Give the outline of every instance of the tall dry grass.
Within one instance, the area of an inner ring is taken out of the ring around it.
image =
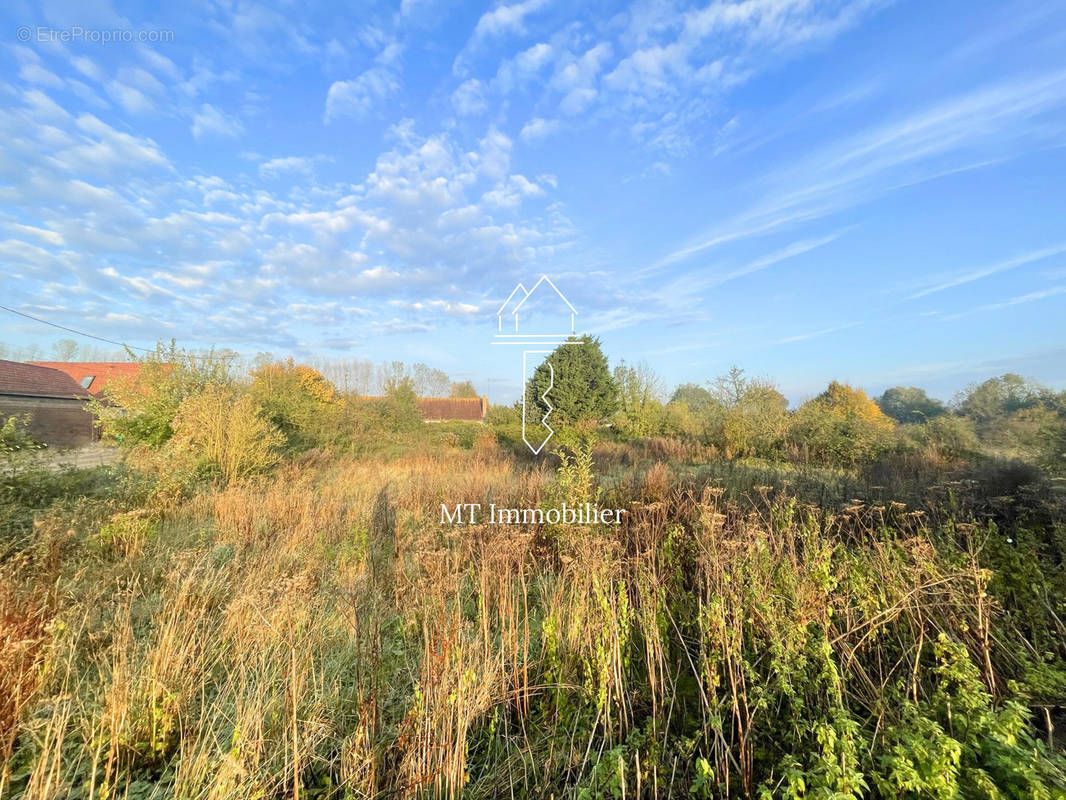
[[[482,447],[382,460],[307,455],[263,479],[202,492],[181,504],[104,517],[46,569],[43,562],[18,574],[19,591],[0,589],[0,627],[7,653],[0,670],[0,733],[8,736],[2,797],[359,798],[753,796],[782,791],[801,772],[807,785],[850,797],[873,789],[871,756],[898,726],[903,703],[930,710],[943,688],[934,644],[944,636],[961,647],[978,670],[980,691],[1001,697],[1003,649],[991,626],[999,611],[972,551],[945,558],[920,516],[899,507],[854,506],[833,511],[803,505],[765,486],[743,507],[712,486],[683,485],[667,463],[627,473],[610,487],[603,502],[632,509],[621,527],[565,529],[440,525],[440,503],[478,502],[531,507],[589,487],[580,474],[562,480]]]

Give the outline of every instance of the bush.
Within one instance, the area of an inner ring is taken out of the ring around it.
[[[44,445],[34,441],[28,433],[30,418],[29,414],[13,415],[6,418],[0,426],[0,453],[11,454],[17,452],[42,449]]]
[[[835,466],[853,468],[873,460],[878,454],[890,446],[893,423],[862,390],[833,381],[825,392],[799,408],[793,418],[789,431],[789,439],[808,459]]]
[[[499,444],[517,452],[526,448],[522,440],[522,423],[520,406],[505,406],[495,405],[490,407],[484,418],[484,423],[495,436]]]
[[[297,364],[290,360],[264,364],[252,371],[251,395],[265,416],[284,434],[289,445],[298,449],[324,444],[332,439],[337,429],[337,413],[341,406],[336,390],[319,372],[311,367]]]
[[[761,457],[771,458],[780,454],[789,419],[787,399],[768,381],[746,377],[743,370],[734,366],[728,373],[716,379],[713,385],[713,393],[716,403],[706,407],[704,413],[707,423],[710,442],[722,451],[727,458]]]
[[[97,418],[104,435],[125,446],[145,445],[151,447],[161,447],[174,433],[173,422],[179,408],[186,399],[200,393],[209,385],[231,383],[229,367],[225,360],[212,354],[197,356],[177,349],[172,342],[169,348],[157,347],[155,352],[139,360],[140,369],[136,377],[122,376],[109,381],[103,398],[89,401],[89,409]]]
[[[212,385],[200,394],[189,397],[182,403],[174,420],[170,450],[179,462],[194,469],[215,470],[226,483],[269,469],[279,461],[278,449],[285,443],[285,437],[263,414],[249,394],[236,394],[232,388],[224,385]]]
[[[950,462],[968,461],[980,453],[980,444],[972,421],[963,417],[951,415],[943,415],[931,419],[923,424],[907,425],[901,428],[900,432],[905,442],[939,459]]]
[[[376,406],[380,428],[391,433],[409,433],[420,429],[424,426],[417,395],[411,382],[406,379],[387,385],[385,398]]]

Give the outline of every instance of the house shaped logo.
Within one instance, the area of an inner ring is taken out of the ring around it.
[[[520,281],[497,311],[497,330],[493,345],[522,346],[522,438],[532,452],[538,455],[555,433],[547,421],[553,409],[548,396],[554,384],[555,377],[554,368],[550,361],[546,361],[549,372],[549,386],[540,396],[547,409],[536,426],[530,425],[527,433],[527,396],[528,354],[550,354],[557,346],[579,344],[574,338],[577,310],[547,275],[543,275],[528,291]],[[542,431],[533,434],[538,426]]]
[[[564,339],[575,333],[575,319],[578,312],[548,276],[542,275],[529,291],[519,282],[498,310],[498,334],[504,334],[506,317],[508,333],[513,328],[513,333],[529,336],[551,336]],[[567,313],[569,318],[569,331],[564,330]],[[548,324],[546,329],[537,328],[538,321],[542,326]]]

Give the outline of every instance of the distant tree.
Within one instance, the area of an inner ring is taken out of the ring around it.
[[[1023,408],[986,426],[983,431],[985,444],[999,454],[1022,459],[1046,468],[1052,473],[1059,474],[1066,465],[1066,452],[1062,450],[1063,432],[1066,427],[1066,414],[1043,404]]]
[[[710,394],[726,407],[732,407],[740,404],[748,390],[753,384],[753,380],[747,377],[744,370],[735,365],[730,368],[729,372],[714,379],[710,385]]]
[[[1066,393],[1057,393],[1011,372],[967,388],[957,399],[958,412],[972,420],[983,445],[990,451],[1007,457],[1023,459],[1043,467],[1053,474],[1066,473],[1066,450],[1063,446],[1066,427]]]
[[[414,390],[419,397],[441,397],[448,395],[451,385],[451,381],[448,375],[441,370],[430,367],[419,362],[411,368],[410,376]]]
[[[391,361],[379,364],[376,370],[375,391],[385,395],[391,386],[395,386],[402,380],[406,380],[410,383],[412,391],[415,391],[413,384],[410,381],[406,367],[402,361]]]
[[[341,391],[361,395],[372,394],[374,385],[375,364],[370,361],[357,359],[336,361],[323,359],[312,363],[317,369]]]
[[[699,413],[710,407],[721,404],[709,390],[697,384],[688,383],[677,386],[668,403],[685,403],[692,412]]]
[[[833,380],[823,393],[800,407],[793,418],[789,433],[789,440],[814,460],[838,466],[853,467],[871,459],[889,445],[894,424],[863,391]]]
[[[405,377],[391,382],[386,388],[385,399],[377,405],[381,416],[381,421],[385,429],[394,432],[408,432],[418,429],[424,424],[418,403],[418,396],[414,389],[413,383],[410,378]]]
[[[477,390],[471,381],[467,380],[466,381],[454,382],[451,385],[449,396],[453,398],[474,398],[479,397]]]
[[[59,361],[66,362],[74,360],[78,351],[79,347],[77,342],[68,338],[55,341],[52,346],[52,352],[54,360]]]
[[[973,420],[980,434],[985,434],[998,422],[1018,411],[1038,405],[1044,392],[1043,388],[1014,373],[1007,373],[1001,376],[989,379],[977,385],[972,385],[963,391],[957,400],[958,409],[961,414]]]
[[[937,399],[928,396],[925,390],[917,387],[909,387],[897,386],[888,389],[879,397],[875,401],[884,414],[900,423],[919,423],[948,413],[947,407]]]
[[[715,379],[708,390],[713,402],[705,406],[704,413],[710,421],[710,440],[729,458],[753,456],[772,457],[779,452],[788,424],[788,401],[769,381],[747,377],[743,369],[733,366],[728,373]]]
[[[618,390],[618,410],[616,414],[616,425],[622,432],[632,436],[647,436],[653,433],[661,412],[662,405],[660,399],[662,391],[661,381],[648,364],[643,362],[633,365],[628,365],[623,361],[614,369],[613,378]]]
[[[535,370],[527,388],[527,400],[542,416],[549,409],[542,399],[543,394],[551,387],[549,398],[553,409],[552,420],[565,425],[588,421],[603,422],[611,417],[618,405],[617,388],[598,340],[587,335],[580,337],[571,337],[568,343],[559,345]]]

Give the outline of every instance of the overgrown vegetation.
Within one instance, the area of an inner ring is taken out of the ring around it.
[[[933,413],[924,394],[900,391],[878,401],[839,383],[792,412],[773,386],[736,371],[705,387],[683,386],[668,403],[651,369],[589,360],[599,381],[611,381],[613,404],[574,405],[547,461],[511,449],[517,411],[494,408],[486,425],[421,423],[411,382],[399,376],[379,401],[338,392],[318,371],[289,362],[264,362],[244,379],[221,362],[164,353],[100,407],[105,431],[130,453],[123,466],[75,472],[12,471],[4,477],[0,508],[0,798],[307,798],[414,797],[1066,798],[1063,707],[1066,702],[1066,502],[1060,482],[1063,397],[1006,376]],[[623,525],[441,525],[441,503],[550,508],[565,503],[629,509]]]

